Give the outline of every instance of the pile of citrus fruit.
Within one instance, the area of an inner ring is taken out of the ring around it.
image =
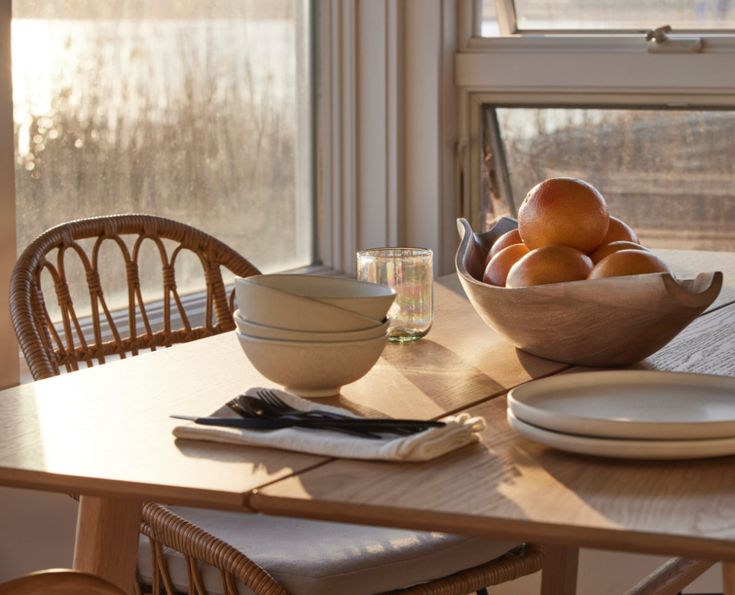
[[[622,220],[610,215],[604,197],[596,188],[583,180],[559,177],[545,180],[530,190],[518,211],[518,228],[499,237],[487,255],[483,281],[492,285],[516,288],[545,284],[617,276],[671,271],[666,263],[642,246],[634,230]]]

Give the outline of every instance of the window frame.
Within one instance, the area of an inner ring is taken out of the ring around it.
[[[557,32],[514,33],[513,0],[495,0],[501,33],[508,32],[509,37],[486,38],[480,36],[482,0],[456,0],[458,37],[455,65],[457,92],[459,96],[458,123],[458,165],[459,211],[477,228],[480,223],[481,191],[480,172],[483,144],[482,106],[488,104],[517,107],[622,107],[735,108],[735,77],[732,73],[732,65],[735,60],[735,36],[723,33],[697,32],[703,41],[702,51],[695,53],[649,52],[643,33],[596,32],[592,34]]]
[[[3,68],[0,74],[0,178],[3,182],[0,192],[0,266],[0,388],[6,388],[18,384],[20,372],[19,350],[10,318],[9,303],[9,293],[10,277],[16,260],[15,193],[15,153],[12,90],[12,72],[10,68]],[[11,34],[12,0],[1,0],[0,5],[0,64],[9,65],[11,58]]]

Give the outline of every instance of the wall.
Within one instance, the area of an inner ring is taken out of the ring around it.
[[[72,562],[77,503],[74,499],[67,495],[8,488],[0,488],[0,582],[33,571],[45,568],[70,567]]]

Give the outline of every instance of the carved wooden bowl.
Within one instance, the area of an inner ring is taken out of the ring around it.
[[[454,262],[460,281],[472,305],[485,322],[521,350],[548,359],[583,366],[610,367],[631,365],[654,353],[669,342],[715,300],[722,286],[722,272],[700,273],[695,279],[677,280],[667,273],[627,276],[542,285],[524,288],[504,288],[482,283],[485,257],[494,241],[502,234],[517,226],[515,219],[501,218],[491,231],[475,235],[466,219],[457,220],[461,240]]]

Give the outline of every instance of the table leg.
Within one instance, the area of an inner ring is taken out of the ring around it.
[[[640,581],[630,590],[625,595],[660,595],[665,593],[676,594],[689,585],[715,563],[711,561],[693,560],[686,558],[671,558]]]
[[[128,593],[133,593],[135,578],[138,544],[138,537],[142,508],[142,501],[84,496],[80,496],[73,565],[74,569],[92,573],[108,580]]]
[[[735,595],[735,563],[731,562],[723,562],[722,565],[723,591],[723,595]]]
[[[544,545],[541,583],[541,595],[576,595],[579,551],[578,547]]]

